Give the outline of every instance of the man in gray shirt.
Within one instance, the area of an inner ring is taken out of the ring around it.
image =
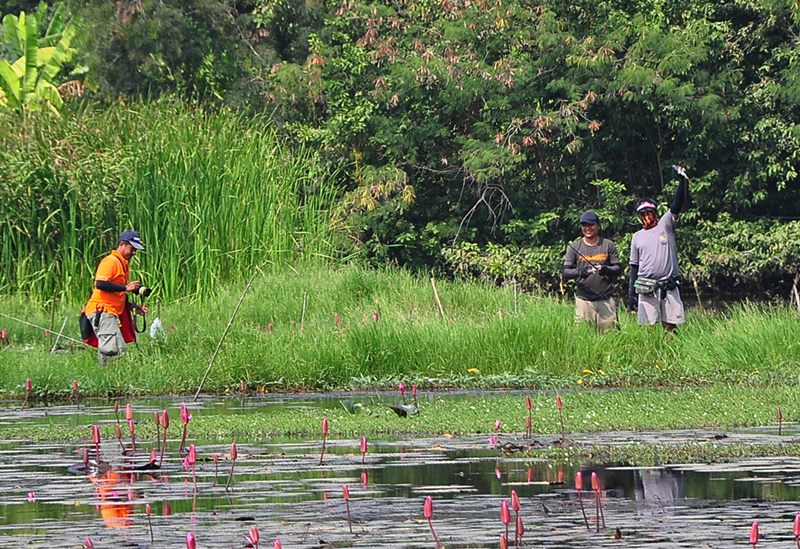
[[[636,310],[639,325],[652,325],[660,321],[666,331],[673,332],[676,326],[685,322],[684,309],[679,290],[680,283],[675,230],[676,221],[685,201],[687,189],[687,179],[682,168],[675,166],[675,170],[681,177],[678,188],[667,212],[658,219],[656,204],[651,198],[643,198],[637,203],[636,212],[644,228],[635,233],[631,241],[630,260],[629,308]]]

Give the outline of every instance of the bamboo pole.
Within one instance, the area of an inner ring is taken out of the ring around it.
[[[193,401],[197,400],[201,390],[209,374],[215,360],[220,351],[223,342],[230,330],[246,294],[250,288],[258,272],[258,271],[252,275],[240,297],[235,309],[219,341],[214,353],[211,358],[208,366],[194,396]]]
[[[431,274],[430,280],[432,287],[435,300],[439,313],[442,318],[445,318],[445,314],[443,308],[439,295],[435,282],[435,277]]]
[[[68,314],[64,319],[60,330],[56,338],[52,348],[51,350],[51,354],[54,354],[57,348],[58,343],[62,335],[68,319]]]

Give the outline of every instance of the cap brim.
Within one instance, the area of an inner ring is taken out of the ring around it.
[[[126,241],[134,248],[139,251],[144,251],[145,249],[144,245],[140,242],[134,241],[130,240],[132,241]]]

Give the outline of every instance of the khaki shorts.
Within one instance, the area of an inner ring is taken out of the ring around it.
[[[94,313],[87,316],[95,332],[98,342],[98,350],[100,363],[103,364],[111,357],[122,354],[126,348],[126,344],[120,330],[120,322],[118,317],[105,313]],[[100,315],[99,325],[95,328],[95,316]]]
[[[587,321],[596,326],[601,333],[613,328],[617,326],[617,316],[615,299],[611,298],[595,301],[587,301],[580,298],[576,297],[576,303],[575,314],[576,320],[583,321]]]
[[[667,291],[666,297],[662,300],[660,297],[660,291],[658,290],[652,294],[640,294],[638,297],[638,307],[637,318],[640,325],[648,324],[653,325],[660,322],[677,325],[685,322],[684,308],[678,287]]]

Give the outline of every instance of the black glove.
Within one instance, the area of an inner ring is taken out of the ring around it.
[[[628,297],[628,309],[631,311],[638,311],[638,294],[634,292],[629,292]]]
[[[593,266],[587,265],[588,266],[584,266],[581,270],[581,276],[582,278],[586,278],[590,276],[591,274],[595,272],[595,270]]]
[[[609,275],[609,266],[604,264],[600,266],[599,267],[597,271],[601,276],[605,276]]]

